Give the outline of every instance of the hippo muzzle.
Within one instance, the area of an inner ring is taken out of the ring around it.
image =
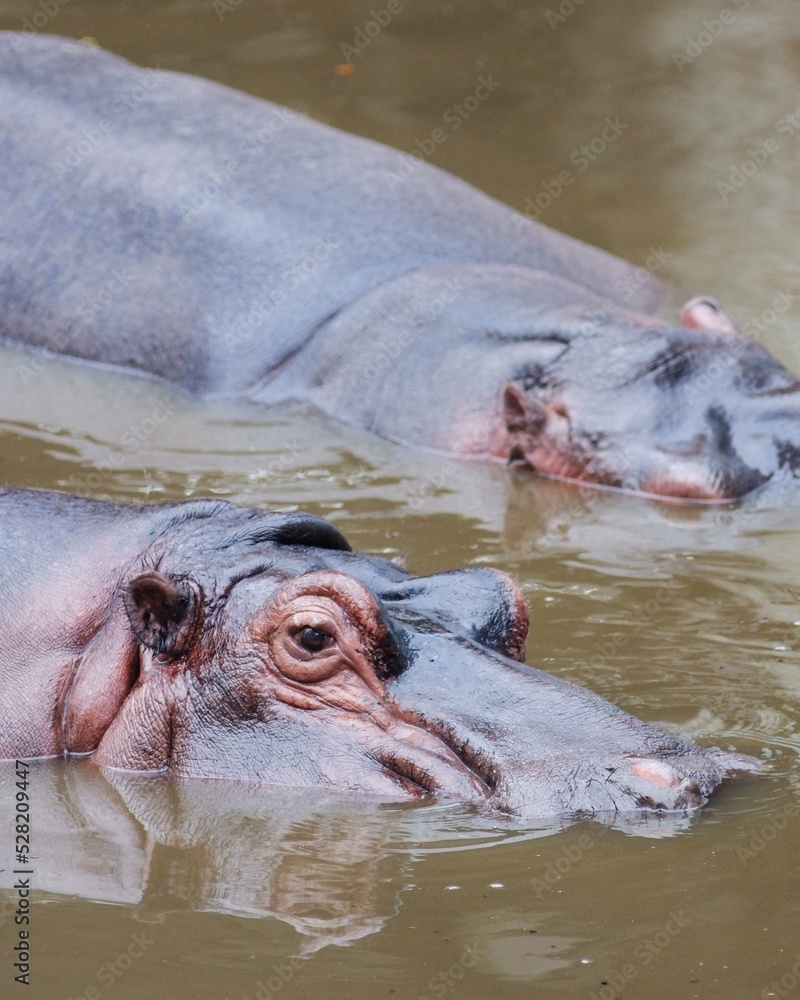
[[[504,387],[502,403],[510,460],[524,462],[545,475],[675,500],[723,502],[739,499],[781,473],[796,477],[800,468],[795,444],[800,434],[800,382],[759,344],[742,334],[710,298],[690,301],[681,312],[683,327],[669,327],[642,316],[620,312],[587,313],[579,333],[554,365],[542,369],[537,381],[513,379]],[[574,329],[573,315],[560,321]]]

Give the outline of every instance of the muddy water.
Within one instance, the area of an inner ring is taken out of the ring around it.
[[[768,760],[769,776],[728,788],[694,821],[628,827],[521,825],[486,821],[451,803],[418,808],[287,793],[270,797],[146,780],[110,786],[87,765],[42,765],[31,774],[35,860],[31,988],[14,984],[10,950],[16,935],[9,893],[0,893],[0,997],[349,998],[517,997],[734,998],[800,995],[797,726],[800,716],[798,499],[775,496],[733,509],[683,509],[567,486],[407,451],[299,411],[265,414],[234,404],[197,405],[148,382],[4,349],[0,357],[0,480],[122,500],[216,496],[279,509],[305,508],[332,518],[360,549],[400,555],[418,572],[485,563],[501,566],[522,582],[533,610],[529,661],[587,686],[639,716],[711,745],[732,746]],[[404,2],[389,24],[357,53],[342,50],[385,4],[179,0],[167,3],[6,1],[0,5],[0,24],[89,37],[135,61],[209,76],[409,151],[422,148],[449,108],[473,92],[479,76],[493,74],[497,93],[437,147],[431,160],[550,224],[653,268],[676,287],[675,301],[708,291],[791,367],[800,370],[797,189],[800,137],[790,117],[800,104],[800,28],[794,3],[642,3]],[[9,866],[11,772],[0,773],[1,864]],[[336,74],[348,54],[355,71]]]

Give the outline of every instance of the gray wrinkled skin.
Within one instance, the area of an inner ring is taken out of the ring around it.
[[[241,395],[263,405],[303,399],[326,413],[404,444],[460,455],[522,462],[551,476],[674,498],[709,500],[736,499],[775,477],[789,479],[800,473],[798,382],[774,358],[747,337],[709,300],[693,300],[675,327],[653,317],[663,293],[648,273],[535,223],[429,164],[224,87],[182,74],[141,69],[102,51],[60,38],[4,33],[0,35],[0,169],[0,337],[86,360],[131,368],[173,381],[191,393]]]
[[[528,624],[524,600],[510,579],[492,570],[468,569],[418,578],[386,560],[353,553],[335,527],[316,517],[265,513],[214,500],[132,507],[42,492],[0,489],[0,758],[91,754],[102,767],[202,778],[233,779],[261,786],[313,787],[413,800],[441,795],[520,817],[610,817],[626,812],[693,811],[734,771],[758,769],[754,759],[696,746],[635,719],[591,692],[521,664]],[[296,649],[308,623],[297,607],[322,600],[342,627],[331,628],[333,652],[300,652],[286,667],[286,648]],[[293,607],[292,634],[280,632],[281,608]],[[172,604],[159,606],[160,587],[172,586]],[[159,613],[167,623],[158,637]]]

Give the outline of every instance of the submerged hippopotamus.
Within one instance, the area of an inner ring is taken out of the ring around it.
[[[238,394],[267,405],[295,398],[397,442],[456,454],[525,463],[543,474],[661,496],[709,500],[738,498],[781,471],[800,476],[800,384],[766,350],[740,333],[710,298],[687,303],[678,327],[653,317],[663,293],[646,272],[539,225],[428,164],[216,84],[181,74],[142,69],[92,47],[55,37],[0,33],[0,167],[3,177],[0,224],[0,337],[97,362],[129,367],[174,381],[193,394]]]
[[[525,600],[503,573],[477,568],[418,578],[384,559],[354,553],[332,524],[310,515],[266,513],[212,500],[133,507],[51,493],[3,489],[0,497],[0,756],[14,758],[92,753],[103,767],[245,781],[258,785],[316,786],[416,799],[436,793],[521,816],[587,816],[635,810],[686,810],[699,806],[730,771],[756,769],[754,759],[698,747],[637,720],[589,691],[521,664],[529,625]]]

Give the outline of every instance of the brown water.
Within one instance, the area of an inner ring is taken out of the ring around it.
[[[412,808],[307,795],[213,792],[151,780],[112,788],[85,764],[37,766],[32,775],[35,885],[30,989],[13,982],[14,896],[0,891],[0,997],[71,998],[422,998],[556,997],[739,998],[800,995],[797,726],[800,719],[798,498],[727,509],[679,508],[551,483],[494,468],[410,452],[298,411],[265,415],[241,405],[196,405],[152,383],[5,349],[0,355],[0,480],[122,500],[222,496],[256,506],[309,509],[332,518],[362,550],[404,557],[418,573],[487,562],[512,572],[525,588],[532,610],[531,662],[591,688],[637,715],[706,742],[769,758],[771,774],[727,789],[694,822],[618,829],[586,824],[559,831],[482,820],[456,804]],[[500,82],[496,94],[438,148],[432,160],[519,209],[538,203],[543,221],[642,264],[657,250],[679,300],[709,292],[792,368],[800,370],[797,188],[800,132],[786,117],[800,105],[800,25],[794,3],[561,3],[506,0],[447,3],[410,0],[353,60],[355,72],[337,76],[342,50],[386,3],[147,1],[0,2],[0,28],[21,28],[25,17],[48,31],[86,37],[141,63],[206,75],[411,152],[486,73]],[[0,772],[0,864],[9,866],[11,772]],[[583,170],[580,149],[601,135],[608,117],[625,127]],[[572,180],[554,197],[563,170]]]

